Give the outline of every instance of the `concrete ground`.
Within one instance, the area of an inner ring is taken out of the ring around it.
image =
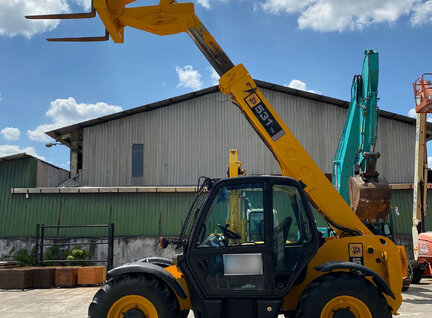
[[[24,290],[0,290],[0,317],[5,318],[29,317],[36,318],[56,318],[60,317],[67,318],[87,317],[87,308],[98,288],[99,287],[85,287],[83,288],[73,288],[67,289],[63,288]],[[422,279],[420,284],[411,286],[409,291],[403,293],[403,303],[399,311],[401,317],[431,317],[432,309],[432,279]],[[193,317],[192,313],[189,318]]]

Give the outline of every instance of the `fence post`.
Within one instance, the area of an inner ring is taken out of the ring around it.
[[[35,265],[38,266],[39,264],[39,257],[38,259],[39,251],[39,240],[40,224],[37,224],[36,227],[36,235],[35,240],[36,238],[35,249]]]
[[[40,229],[41,229],[40,246],[40,250],[39,261],[42,265],[43,261],[43,253],[44,243],[45,229],[44,224],[41,224]]]
[[[114,232],[114,223],[109,223],[108,232],[108,250],[107,269],[109,270],[113,269],[113,258]]]

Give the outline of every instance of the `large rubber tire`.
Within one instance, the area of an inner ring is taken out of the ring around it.
[[[421,267],[419,263],[415,261],[413,261],[412,266],[412,278],[411,283],[414,284],[419,284],[423,275],[424,272]]]
[[[299,301],[297,308],[296,318],[327,318],[332,317],[379,318],[388,318],[392,316],[386,301],[383,296],[373,284],[364,278],[345,273],[335,273],[322,276],[308,286],[304,291]]]
[[[411,259],[409,262],[408,260],[408,276],[404,279],[403,280],[402,291],[408,291],[409,288],[411,283],[412,283],[413,273],[413,262],[417,263]]]
[[[99,318],[103,317],[112,318],[141,317],[150,318],[180,318],[180,314],[177,301],[166,285],[166,284],[153,277],[141,275],[134,275],[125,275],[109,280],[95,295],[89,307],[88,314],[88,318]]]

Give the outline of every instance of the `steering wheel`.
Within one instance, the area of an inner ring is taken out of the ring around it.
[[[225,236],[231,239],[241,239],[241,236],[239,234],[232,231],[227,228],[227,226],[222,226],[221,224],[217,224],[217,225],[222,231]]]

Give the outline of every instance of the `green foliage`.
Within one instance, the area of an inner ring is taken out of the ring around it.
[[[61,248],[61,247],[57,245],[53,245],[49,247],[48,247],[45,252],[43,256],[43,260],[65,260],[69,254],[69,250],[67,249]],[[51,266],[65,265],[63,263],[51,262],[47,263],[44,263],[44,265]]]
[[[27,249],[20,249],[15,252],[14,251],[14,247],[11,251],[12,254],[14,252],[13,256],[16,261],[18,262],[19,266],[34,265],[35,265],[35,263],[36,247],[34,246],[31,251],[30,254]]]
[[[75,246],[71,251],[69,248],[63,248],[57,245],[52,245],[46,249],[44,254],[43,259],[47,261],[52,260],[66,260],[83,261],[81,262],[72,262],[67,265],[85,265],[85,261],[90,258],[90,253],[88,249],[86,249],[79,245]],[[9,255],[5,255],[0,258],[1,259],[10,255],[12,255],[17,262],[18,262],[19,266],[35,265],[36,249],[35,245],[30,252],[26,249],[20,249],[15,252],[15,248],[11,249]],[[65,265],[65,263],[51,262],[42,264],[48,266],[54,266]]]
[[[86,249],[79,245],[74,247],[67,257],[67,260],[87,260],[90,258],[90,254],[89,250]],[[86,263],[84,262],[74,262],[75,265],[83,265]]]

